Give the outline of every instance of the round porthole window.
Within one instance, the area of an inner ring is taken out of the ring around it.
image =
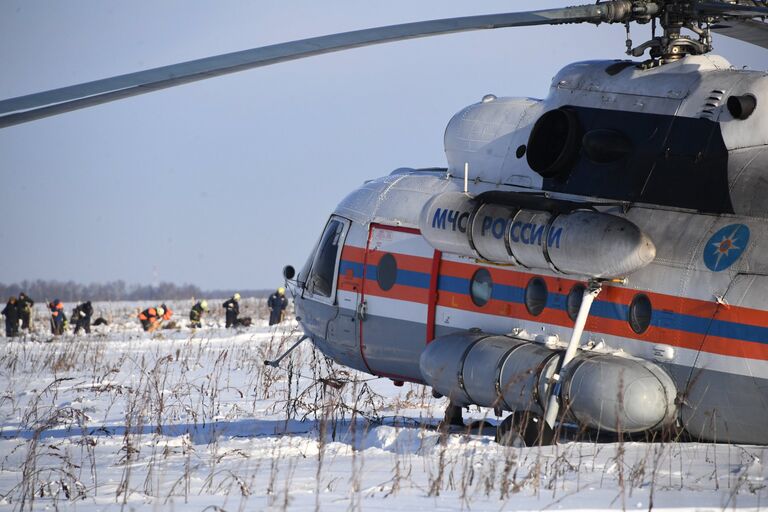
[[[387,291],[391,289],[396,282],[397,276],[397,264],[393,255],[387,252],[380,260],[377,266],[376,279],[379,286],[382,290]]]
[[[652,306],[649,298],[643,294],[637,294],[632,301],[628,313],[628,321],[633,331],[638,334],[644,333],[648,328],[650,324],[652,315]]]
[[[575,284],[571,289],[566,300],[566,310],[569,318],[575,322],[582,302],[584,292],[587,288],[581,284]]]
[[[525,304],[528,311],[531,315],[536,316],[540,315],[546,307],[548,292],[545,281],[539,277],[535,277],[529,281],[525,291]]]
[[[486,305],[491,298],[493,285],[491,276],[489,271],[484,268],[479,268],[474,274],[470,283],[470,292],[471,298],[474,304],[479,307]]]

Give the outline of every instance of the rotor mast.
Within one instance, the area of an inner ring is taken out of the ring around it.
[[[641,16],[634,16],[632,20],[642,24],[653,21],[655,30],[655,21],[657,17],[664,32],[659,36],[652,34],[651,39],[634,48],[628,43],[627,54],[636,57],[643,55],[645,51],[649,49],[649,55],[654,62],[662,64],[678,60],[686,55],[699,55],[712,51],[710,25],[711,18],[707,17],[704,19],[692,8],[690,3],[674,1],[668,2],[661,6],[656,2],[634,2],[643,6],[637,5],[633,12],[645,10],[645,14]],[[697,35],[697,39],[680,34],[683,28],[689,29]]]
[[[762,5],[747,5],[737,0],[731,3],[717,1],[709,2],[700,2],[689,0],[660,0],[656,1],[640,0],[621,0],[613,3],[630,4],[628,9],[625,5],[621,12],[623,18],[608,21],[613,22],[622,21],[627,27],[627,54],[638,58],[648,50],[652,66],[676,61],[687,55],[702,55],[713,50],[711,31],[712,25],[724,18],[737,18],[747,16],[758,17],[768,15],[768,9]],[[653,23],[652,38],[633,48],[629,33],[629,22],[636,22],[640,24]],[[655,35],[656,19],[664,32],[660,36]],[[681,35],[682,28],[692,31],[695,36]]]

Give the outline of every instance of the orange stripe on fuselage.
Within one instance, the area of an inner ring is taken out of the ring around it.
[[[429,290],[423,288],[400,285],[395,284],[391,289],[385,291],[381,289],[375,280],[366,280],[365,289],[366,296],[370,295],[375,296],[421,304],[426,304],[428,299]]]
[[[642,334],[636,334],[625,320],[591,316],[587,322],[586,330],[595,332],[652,343],[659,343],[728,356],[768,360],[768,344],[739,339],[719,337],[652,325]],[[605,285],[598,300],[627,308],[638,293],[645,293],[653,304],[654,312],[661,314],[667,313],[729,322],[760,327],[768,326],[768,311],[736,306],[720,306],[715,302]],[[483,307],[475,306],[469,295],[440,290],[438,294],[437,305],[466,311],[540,322],[569,328],[574,325],[564,310],[547,308],[538,316],[531,315],[523,304],[492,299]],[[470,280],[478,268],[486,268],[490,273],[494,284],[516,287],[524,289],[532,278],[539,277],[545,281],[550,292],[566,295],[573,286],[585,282],[567,278],[537,275],[508,269],[468,263],[442,260],[439,265],[441,277],[452,277]],[[400,285],[396,285],[388,291],[381,290],[376,281],[368,280],[366,284],[366,294],[427,305],[429,297],[428,289]],[[397,260],[398,268],[430,274],[432,267],[431,258],[395,253]],[[366,249],[346,245],[341,255],[343,260],[363,264]],[[339,289],[347,291],[358,291],[360,279],[351,279],[347,276],[339,279]],[[371,251],[368,256],[368,265],[376,265],[386,251]]]
[[[373,250],[368,253],[367,265],[377,265],[382,257],[386,254],[392,254],[396,256],[397,266],[398,270],[408,270],[426,273],[430,272],[432,260],[430,258],[399,253],[391,253],[387,251]],[[365,249],[351,246],[346,246],[342,252],[342,260],[362,264],[365,260]]]

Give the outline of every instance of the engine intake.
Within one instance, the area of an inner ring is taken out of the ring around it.
[[[581,130],[575,112],[566,108],[561,108],[546,112],[535,123],[529,137],[527,153],[527,162],[531,168],[545,178],[551,178],[563,176],[568,173],[579,154],[581,142]]]

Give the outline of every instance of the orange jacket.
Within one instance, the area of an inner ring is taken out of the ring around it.
[[[157,319],[157,312],[154,307],[150,307],[141,312],[138,316],[139,319],[143,321],[148,320],[151,322],[155,322]]]
[[[59,314],[59,312],[63,312],[64,307],[62,302],[58,301],[57,303],[52,302],[49,304],[49,308],[51,312],[52,317],[57,317]]]

